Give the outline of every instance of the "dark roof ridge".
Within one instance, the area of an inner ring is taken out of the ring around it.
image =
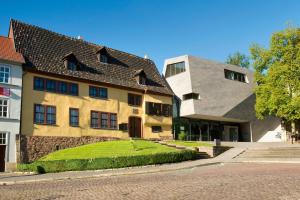
[[[69,36],[59,33],[55,32],[45,28],[35,25],[30,24],[19,20],[13,19],[11,17],[10,22],[10,23],[14,21],[17,23],[21,23],[27,26],[29,26],[41,29],[50,33],[55,34],[62,37],[73,40],[85,43],[89,45],[90,45],[101,48],[102,47],[115,51],[117,51],[121,53],[141,59],[148,61],[152,62],[150,63],[155,63],[150,59],[141,57],[141,56],[134,55],[134,54],[119,50],[108,47],[104,45],[97,44],[84,40],[78,39],[74,37]]]

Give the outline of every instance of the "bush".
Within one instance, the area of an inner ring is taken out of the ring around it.
[[[184,133],[183,131],[179,133],[178,138],[178,139],[184,141],[182,140],[186,140],[186,136],[185,131]]]
[[[126,167],[147,165],[158,164],[179,162],[189,160],[193,160],[199,157],[197,153],[198,152],[185,150],[183,151],[165,153],[161,153],[149,155],[145,155],[122,157],[102,158],[88,159],[64,160],[42,161],[37,161],[30,164],[18,164],[18,170],[23,171],[34,171],[40,173],[58,172],[67,171],[95,170],[100,169],[119,168]]]

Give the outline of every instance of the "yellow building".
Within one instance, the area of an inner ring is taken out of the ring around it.
[[[24,67],[23,82],[21,128],[20,146],[21,152],[21,161],[25,162],[34,160],[54,150],[75,146],[87,143],[112,139],[136,137],[150,139],[172,138],[172,92],[158,71],[153,61],[120,51],[86,42],[81,39],[75,39],[17,21],[11,20],[10,35],[14,40],[17,51],[24,55],[26,62]]]

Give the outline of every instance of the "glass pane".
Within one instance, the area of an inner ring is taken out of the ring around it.
[[[100,97],[103,98],[107,98],[107,89],[105,88],[100,88]]]
[[[47,80],[46,83],[46,89],[49,91],[55,91],[55,81],[51,80]]]

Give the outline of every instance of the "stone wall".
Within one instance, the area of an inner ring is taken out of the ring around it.
[[[204,152],[210,156],[211,157],[215,157],[230,149],[232,147],[222,146],[213,146],[211,147],[197,147],[197,150],[200,152]]]
[[[22,163],[26,163],[34,161],[48,154],[57,150],[74,147],[86,144],[104,141],[117,140],[118,140],[118,138],[108,137],[94,137],[90,136],[74,137],[65,137],[43,136],[27,136],[21,135],[20,142],[20,160],[18,160]]]

